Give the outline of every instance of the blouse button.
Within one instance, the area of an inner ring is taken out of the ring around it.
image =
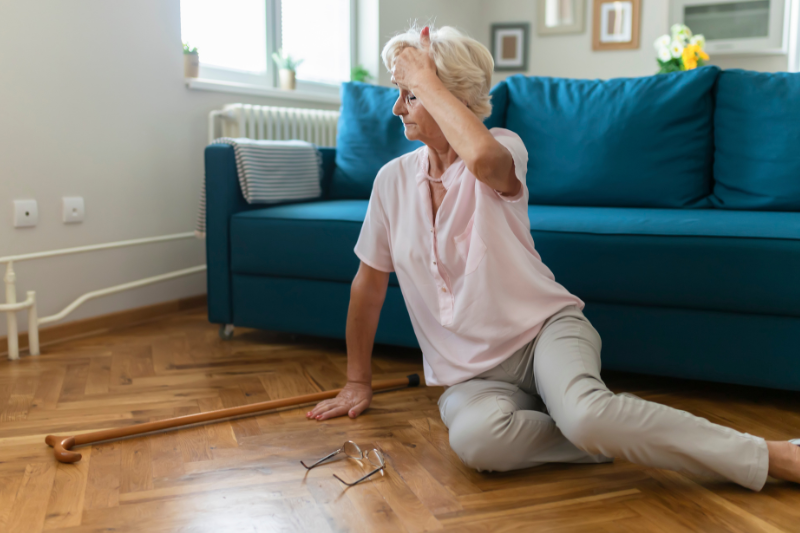
[[[442,292],[446,292],[446,288],[442,287]]]
[[[436,265],[437,264],[436,261],[433,261],[433,265]]]

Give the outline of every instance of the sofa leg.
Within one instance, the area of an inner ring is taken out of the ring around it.
[[[220,324],[219,335],[222,340],[229,340],[233,338],[234,330],[234,324]]]

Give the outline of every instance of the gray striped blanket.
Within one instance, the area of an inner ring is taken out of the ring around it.
[[[321,195],[321,155],[313,144],[300,140],[280,141],[255,140],[244,138],[218,138],[212,144],[229,144],[233,146],[239,181],[243,196],[249,204],[268,204],[291,200],[298,200],[316,198]],[[206,194],[205,182],[201,192],[200,205],[195,234],[200,238],[204,238],[206,230]]]

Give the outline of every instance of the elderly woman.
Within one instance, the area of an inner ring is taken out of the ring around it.
[[[772,442],[717,425],[688,413],[609,390],[600,377],[601,338],[582,312],[585,303],[557,283],[533,246],[527,211],[527,151],[518,135],[498,127],[488,131],[481,121],[491,113],[489,91],[494,61],[485,47],[450,27],[436,31],[412,29],[389,40],[381,56],[400,92],[392,112],[402,120],[407,139],[422,141],[425,146],[385,164],[376,177],[366,217],[355,250],[362,263],[352,284],[346,331],[348,351],[348,382],[337,398],[319,403],[306,417],[320,421],[347,414],[354,419],[368,407],[372,399],[370,356],[391,271],[395,271],[423,354],[426,384],[447,387],[438,403],[453,451],[469,466],[482,471],[509,471],[553,462],[580,463],[611,462],[615,456],[649,466],[721,475],[752,490],[761,490],[768,474],[800,483],[800,448],[789,442]]]

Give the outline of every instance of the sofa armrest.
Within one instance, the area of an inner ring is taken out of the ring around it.
[[[205,148],[206,225],[206,248],[208,311],[209,321],[213,323],[233,323],[230,262],[230,217],[236,213],[247,210],[250,206],[243,197],[239,184],[233,146],[221,144],[212,144]]]
[[[263,204],[248,204],[242,194],[238,178],[233,146],[225,144],[210,144],[205,150],[206,224],[206,249],[207,273],[208,313],[210,323],[230,324],[234,323],[231,278],[230,227],[231,217],[237,213],[267,207]],[[323,175],[322,180],[322,198],[327,197],[335,163],[335,148],[319,148],[322,156]]]

